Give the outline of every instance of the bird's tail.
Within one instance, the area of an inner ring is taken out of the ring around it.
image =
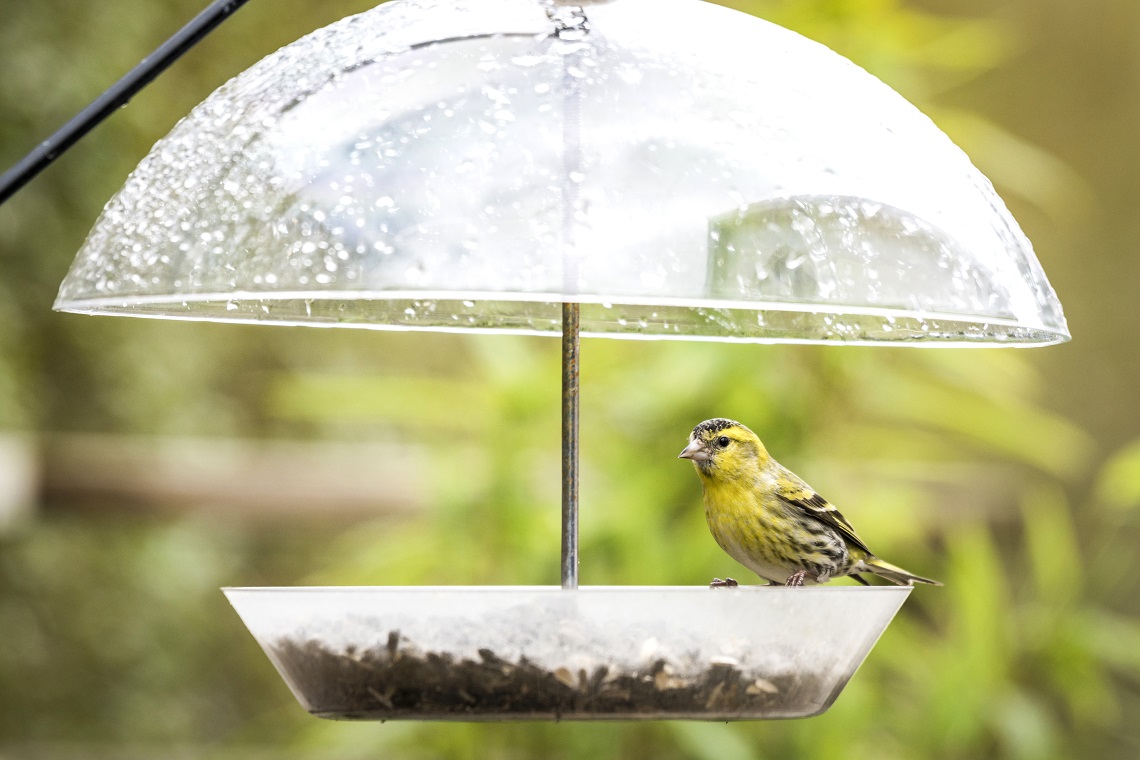
[[[877,557],[871,556],[863,561],[869,571],[880,576],[897,585],[913,585],[919,583],[942,586],[940,582],[913,574],[899,567],[889,563]]]

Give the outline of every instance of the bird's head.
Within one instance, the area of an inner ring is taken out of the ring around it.
[[[705,421],[696,426],[690,434],[689,443],[678,457],[692,460],[702,478],[719,479],[738,478],[765,465],[770,457],[759,439],[750,429],[735,421],[722,418],[713,418]]]

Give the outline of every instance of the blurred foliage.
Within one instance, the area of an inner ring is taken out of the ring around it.
[[[424,486],[432,508],[414,518],[302,526],[61,513],[48,503],[37,521],[0,542],[0,757],[545,757],[746,759],[802,757],[949,758],[1135,757],[1140,750],[1140,607],[1140,449],[1133,408],[1089,367],[1127,368],[1125,354],[1075,362],[1067,372],[1023,351],[919,351],[586,341],[583,358],[582,581],[588,584],[694,584],[739,571],[707,536],[692,468],[674,459],[692,425],[712,415],[739,418],[761,433],[773,453],[841,506],[874,548],[893,561],[946,582],[945,589],[918,589],[828,715],[805,721],[741,724],[437,725],[328,723],[304,716],[217,591],[218,585],[556,583],[558,568],[558,351],[554,340],[367,333],[81,318],[49,312],[54,290],[100,207],[156,139],[216,86],[280,45],[370,3],[254,2],[0,212],[0,430],[398,441],[425,448],[439,477]],[[897,0],[745,0],[722,3],[761,15],[830,45],[892,84],[948,129],[1031,222],[1044,218],[1042,257],[1077,324],[1063,278],[1074,269],[1054,250],[1096,215],[1095,188],[1052,152],[972,109],[957,96],[1032,48],[1032,31],[998,15],[950,16]],[[0,163],[10,164],[200,8],[198,0],[0,2]],[[1077,405],[1058,403],[1065,376],[1101,384]]]

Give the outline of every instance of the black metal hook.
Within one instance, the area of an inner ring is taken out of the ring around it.
[[[214,2],[69,121],[54,134],[41,143],[0,177],[0,205],[4,202],[117,109],[124,105],[174,62],[245,4],[248,0],[214,0]]]

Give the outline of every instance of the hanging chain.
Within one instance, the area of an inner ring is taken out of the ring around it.
[[[562,40],[569,41],[583,40],[590,31],[589,21],[581,5],[564,5],[556,3],[555,0],[546,0],[545,5],[546,16],[555,24],[555,36]]]

